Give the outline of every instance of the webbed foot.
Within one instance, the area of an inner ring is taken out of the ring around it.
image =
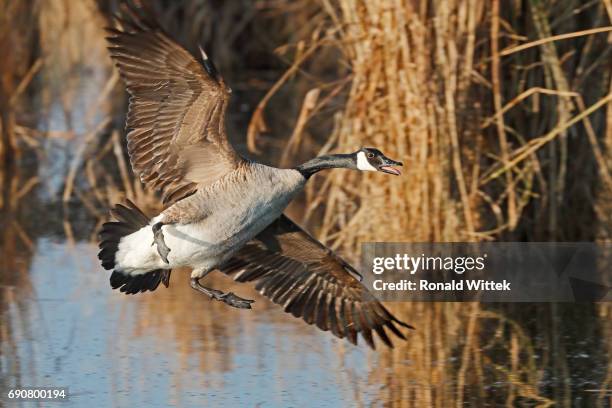
[[[251,304],[254,300],[245,299],[240,297],[236,295],[231,292],[224,294],[216,300],[222,301],[231,306],[238,308],[251,309]]]
[[[237,296],[231,292],[227,293],[214,289],[203,287],[196,278],[191,278],[191,285],[193,288],[215,300],[223,302],[233,307],[244,309],[251,309],[251,304],[254,300],[245,299]]]

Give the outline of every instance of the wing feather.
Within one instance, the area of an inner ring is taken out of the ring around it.
[[[309,324],[314,324],[323,331],[330,331],[339,338],[347,338],[352,344],[357,344],[359,334],[371,348],[375,347],[373,332],[388,347],[394,346],[385,331],[385,327],[402,339],[407,338],[395,325],[412,328],[395,317],[359,282],[357,271],[290,220],[284,214],[244,247],[231,259],[220,266],[220,270],[241,282],[255,282],[260,293],[283,307],[285,312],[301,318]]]
[[[193,193],[199,188],[212,183],[237,167],[242,159],[234,150],[227,139],[224,122],[230,91],[218,74],[205,67],[212,66],[211,61],[198,62],[189,52],[172,40],[160,26],[149,9],[127,3],[122,10],[122,15],[115,17],[120,27],[108,29],[109,50],[130,95],[127,119],[127,145],[132,167],[143,183],[162,192],[163,203],[170,204]]]

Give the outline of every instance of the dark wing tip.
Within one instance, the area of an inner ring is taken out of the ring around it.
[[[393,317],[393,321],[400,325],[404,327],[412,330],[416,330],[417,329],[413,326],[402,321],[401,321],[394,316],[391,317]]]
[[[380,325],[376,325],[375,324],[374,329],[378,335],[378,336],[383,342],[386,346],[390,348],[394,348],[393,342],[390,339],[386,333],[384,329],[384,326]]]
[[[222,78],[211,59],[208,56],[201,46],[201,45],[198,46],[202,59],[202,64],[205,70],[210,77],[219,84],[223,85],[224,83]],[[227,88],[230,93],[232,91]]]
[[[371,330],[368,328],[364,328],[361,332],[362,336],[365,340],[368,345],[372,350],[376,350],[376,345],[375,345]]]

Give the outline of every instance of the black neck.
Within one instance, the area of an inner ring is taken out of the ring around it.
[[[317,172],[324,169],[339,168],[343,168],[356,169],[356,161],[355,154],[336,154],[332,155],[329,155],[317,157],[295,168],[307,179]]]

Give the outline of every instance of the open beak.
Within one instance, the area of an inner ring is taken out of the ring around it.
[[[403,166],[402,162],[395,161],[387,158],[385,157],[382,165],[378,167],[378,170],[385,173],[396,175],[401,175],[401,174],[400,170],[393,167],[394,166]]]

